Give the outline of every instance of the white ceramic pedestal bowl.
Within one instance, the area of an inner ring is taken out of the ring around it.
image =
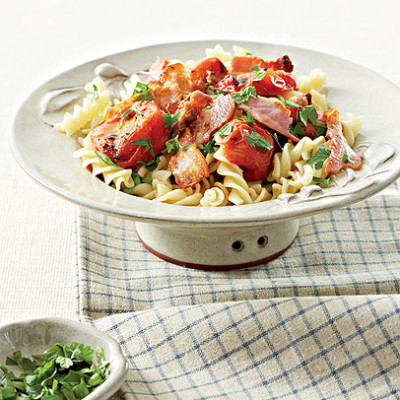
[[[11,148],[20,165],[35,180],[54,193],[80,206],[137,222],[137,231],[145,246],[159,256],[180,264],[201,268],[222,269],[248,266],[267,261],[281,254],[296,238],[299,218],[330,210],[362,200],[382,190],[400,176],[400,135],[397,118],[400,106],[400,90],[388,80],[361,66],[334,56],[295,47],[252,42],[205,41],[163,44],[129,51],[98,59],[72,69],[46,82],[27,98],[16,115],[11,138]],[[230,50],[233,45],[243,46],[264,59],[274,59],[288,53],[294,64],[296,77],[307,74],[316,67],[327,73],[330,104],[338,108],[341,113],[348,112],[364,116],[363,128],[354,148],[365,158],[362,170],[356,173],[341,172],[330,189],[325,189],[315,186],[305,188],[297,195],[282,195],[279,199],[258,204],[212,208],[176,206],[143,199],[120,192],[110,187],[81,167],[81,161],[72,157],[72,153],[80,147],[75,137],[66,136],[56,131],[52,125],[60,121],[68,105],[62,93],[79,93],[85,83],[93,80],[96,70],[107,82],[110,65],[119,67],[108,85],[118,87],[128,75],[149,68],[157,56],[168,59],[177,58],[184,60],[205,58],[205,48],[213,47],[218,43]],[[65,104],[54,103],[54,94],[62,94],[56,98]]]

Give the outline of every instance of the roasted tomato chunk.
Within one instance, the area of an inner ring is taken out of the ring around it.
[[[207,162],[200,150],[198,149],[196,144],[193,144],[187,149],[180,148],[177,154],[171,157],[169,161],[169,166],[177,184],[182,188],[189,188],[203,180],[205,178],[209,176],[209,170]]]
[[[274,141],[270,133],[265,129],[257,125],[248,123],[241,120],[235,119],[230,123],[231,127],[231,133],[223,139],[222,144],[228,161],[239,166],[243,169],[245,180],[255,180],[266,179],[274,149]],[[250,139],[257,139],[258,136],[265,140],[259,140],[260,148]],[[266,140],[270,145],[270,149],[266,149],[261,143],[265,143]]]
[[[282,70],[286,72],[293,72],[293,65],[290,59],[286,54],[275,61],[266,61],[258,57],[252,56],[236,56],[232,58],[231,65],[231,71],[233,74],[250,72],[252,67],[257,66],[262,69]]]
[[[215,88],[217,90],[222,91],[226,93],[231,93],[240,91],[244,86],[245,88],[247,81],[248,83],[248,78],[242,78],[231,75],[227,75],[220,81],[218,83]]]
[[[193,90],[200,90],[204,91],[206,88],[206,82],[209,74],[210,75],[211,83],[215,84],[226,75],[227,71],[223,63],[219,59],[215,57],[211,57],[200,61],[195,64],[190,70],[189,75],[193,86]]]
[[[250,85],[255,87],[258,95],[270,97],[271,96],[281,95],[288,91],[295,90],[297,89],[297,83],[293,76],[290,74],[280,70],[279,71],[267,70],[262,73],[263,77],[259,80],[252,79]]]
[[[144,101],[134,102],[135,95],[126,101],[120,104],[108,113],[110,117],[105,119],[93,129],[91,136],[92,140],[98,151],[104,153],[115,163],[124,168],[138,167],[137,161],[148,162],[163,149],[168,138],[168,134],[164,126],[165,123],[162,117],[164,113],[154,101],[148,102]],[[143,145],[131,143],[141,140]]]

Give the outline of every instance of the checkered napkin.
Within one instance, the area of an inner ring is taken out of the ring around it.
[[[78,211],[78,308],[81,319],[114,337],[122,346],[130,367],[122,392],[128,399],[146,400],[253,399],[327,399],[400,399],[400,186],[398,182],[384,192],[356,205],[301,220],[299,235],[290,249],[279,258],[265,265],[236,271],[210,272],[184,268],[158,259],[142,247],[136,235],[134,223],[82,210]]]

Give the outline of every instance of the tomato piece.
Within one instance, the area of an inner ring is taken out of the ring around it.
[[[222,145],[224,149],[226,158],[230,162],[239,166],[243,169],[244,178],[247,180],[255,180],[266,179],[270,165],[272,156],[274,152],[274,140],[269,132],[258,125],[252,124],[236,119],[231,122],[231,133],[222,140]],[[246,139],[245,135],[252,137],[252,133],[260,136],[269,142],[272,146],[271,150],[262,149],[256,146],[252,146]]]
[[[290,59],[286,54],[275,61],[266,61],[258,57],[252,56],[233,56],[231,63],[231,72],[234,74],[250,72],[252,67],[257,66],[262,69],[282,70],[286,72],[293,72],[293,65]]]
[[[138,167],[138,161],[147,162],[151,160],[154,156],[150,150],[146,150],[146,145],[131,144],[143,138],[147,143],[151,143],[155,156],[163,150],[168,139],[168,134],[165,127],[165,123],[162,117],[164,113],[154,101],[148,102],[145,101],[135,102],[131,98],[115,107],[117,109],[110,112],[111,117],[105,119],[93,129],[91,136],[92,141],[98,150],[106,155],[115,163],[124,168],[131,168]],[[132,109],[126,116],[126,112]]]
[[[125,112],[127,110],[131,108],[133,104],[140,95],[140,93],[136,93],[129,98],[123,101],[114,107],[108,110],[106,114],[104,119],[111,119],[117,117],[121,117]]]
[[[198,62],[190,69],[189,74],[193,86],[193,90],[200,90],[205,91],[206,87],[206,81],[209,74],[211,79],[212,83],[216,83],[223,77],[227,74],[226,68],[222,62],[216,57],[212,57],[210,58],[204,59]]]
[[[248,80],[247,76],[240,77],[236,77],[232,75],[228,75],[223,78],[223,79],[219,81],[215,88],[217,90],[223,91],[227,93],[231,93],[240,91],[243,87],[245,87]]]
[[[169,161],[169,166],[177,184],[182,188],[189,188],[203,180],[205,178],[209,176],[209,170],[207,162],[200,150],[198,149],[196,144],[193,144],[187,149],[180,148],[177,154],[171,157]]]
[[[272,96],[281,95],[288,91],[295,90],[297,89],[297,83],[293,76],[290,74],[280,70],[279,71],[267,70],[261,80],[256,80],[252,79],[249,86],[254,86],[258,95],[263,96]]]

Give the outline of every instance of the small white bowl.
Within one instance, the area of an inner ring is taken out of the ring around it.
[[[107,380],[86,397],[85,400],[94,400],[107,399],[119,389],[125,378],[127,373],[127,363],[117,342],[107,335],[99,331],[94,328],[72,320],[60,318],[43,318],[14,322],[0,327],[0,364],[5,365],[6,357],[11,355],[15,350],[21,350],[23,356],[30,358],[34,354],[38,354],[42,353],[52,345],[56,343],[69,344],[72,342],[78,342],[92,347],[96,352],[99,347],[104,349],[106,360],[110,362],[111,372]]]

